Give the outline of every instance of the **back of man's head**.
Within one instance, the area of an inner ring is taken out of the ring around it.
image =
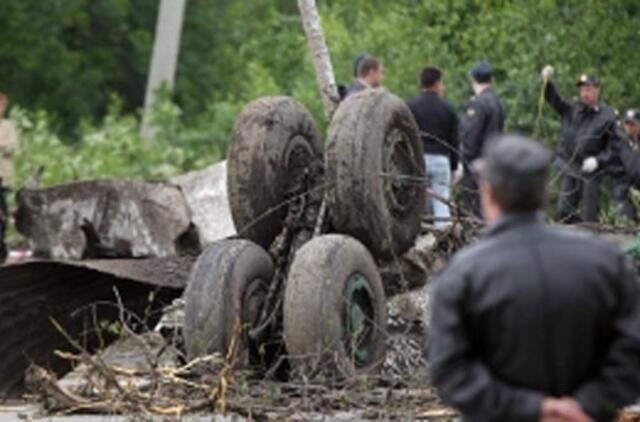
[[[503,212],[527,212],[539,210],[543,207],[546,197],[546,187],[551,154],[541,143],[520,135],[502,135],[489,141],[483,157],[473,166],[482,182],[487,183],[491,188],[492,198]]]
[[[421,70],[420,77],[420,84],[423,89],[429,89],[434,87],[438,82],[442,80],[442,74],[443,76],[442,70],[435,66],[426,66]]]
[[[371,56],[369,56],[362,59],[358,65],[358,78],[365,78],[372,72],[379,70],[380,66],[380,63],[378,59]]]
[[[472,68],[469,72],[469,76],[473,79],[472,80],[479,84],[490,84],[493,80],[493,70],[489,64],[485,62],[477,62]]]
[[[353,73],[354,77],[358,78],[358,69],[360,64],[362,60],[368,57],[370,57],[368,53],[364,52],[362,54],[361,52],[358,56],[357,55],[353,61]]]

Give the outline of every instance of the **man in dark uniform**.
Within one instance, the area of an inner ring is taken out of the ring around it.
[[[353,94],[368,88],[375,88],[381,86],[383,82],[383,70],[382,65],[377,58],[370,56],[366,56],[359,61],[357,65],[357,79],[352,82],[347,88],[344,96],[345,98]]]
[[[612,175],[612,194],[616,209],[616,214],[625,218],[633,222],[637,221],[637,210],[630,197],[630,187],[633,183],[632,176],[624,169],[624,162],[634,158],[629,156],[637,156],[640,151],[640,112],[634,109],[626,110],[623,120],[623,127],[626,136],[620,136],[622,143],[618,147],[616,152],[621,155],[620,160],[616,160],[615,164],[611,165],[607,172]]]
[[[576,102],[568,102],[559,95],[552,80],[553,68],[547,65],[541,73],[545,82],[545,99],[561,117],[561,133],[558,141],[556,165],[562,175],[561,185],[557,208],[557,218],[562,222],[571,223],[580,222],[578,208],[582,201],[582,221],[598,222],[600,207],[600,186],[604,172],[614,156],[612,148],[616,148],[616,141],[620,141],[616,131],[616,116],[614,110],[600,100],[600,81],[595,75],[582,74],[577,83],[580,99]]]
[[[547,225],[541,216],[551,156],[539,142],[508,134],[493,141],[483,159],[474,168],[480,175],[483,212],[488,228],[478,242],[455,255],[434,284],[429,357],[434,382],[443,400],[459,409],[468,421],[612,421],[618,409],[640,397],[640,286],[635,269],[619,249],[590,233]]]
[[[452,176],[458,167],[458,118],[454,109],[444,98],[445,87],[442,70],[435,66],[426,66],[421,70],[420,79],[421,94],[407,103],[420,130],[423,142],[428,189],[445,200],[450,200]],[[428,194],[427,207],[436,219],[434,225],[437,229],[445,229],[450,223],[449,219],[450,213],[449,205]]]
[[[470,71],[471,84],[475,95],[468,104],[465,112],[461,119],[460,128],[461,149],[464,169],[464,175],[461,182],[462,200],[466,209],[480,217],[480,207],[477,181],[474,176],[469,170],[469,165],[480,157],[487,141],[491,136],[501,133],[504,128],[505,115],[503,106],[501,101],[493,88],[493,72],[489,65],[481,62],[476,64]]]

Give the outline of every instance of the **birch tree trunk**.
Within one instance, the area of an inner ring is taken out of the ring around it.
[[[315,0],[298,0],[298,7],[301,15],[308,44],[312,57],[318,83],[324,107],[325,115],[328,122],[330,121],[339,102],[339,96],[329,53],[326,43]]]

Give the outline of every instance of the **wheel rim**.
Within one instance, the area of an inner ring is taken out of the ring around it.
[[[345,287],[344,294],[345,303],[344,320],[345,347],[348,355],[353,361],[356,367],[361,367],[367,365],[372,359],[374,355],[374,341],[375,319],[374,296],[367,278],[360,273],[356,273],[349,278]]]
[[[314,153],[307,139],[303,135],[297,134],[292,137],[288,142],[283,155],[282,167],[287,170],[287,176],[291,182],[295,182],[302,175],[314,158]]]
[[[249,333],[250,329],[256,327],[259,323],[260,316],[265,302],[268,290],[267,284],[263,280],[258,278],[253,280],[247,285],[242,298],[241,326],[243,339],[248,346],[250,355],[250,361],[252,362],[258,357],[260,345],[266,336],[266,332],[258,338],[250,338]]]
[[[413,210],[419,189],[422,189],[422,183],[417,177],[421,174],[416,168],[416,158],[410,146],[410,141],[407,137],[406,133],[400,128],[394,127],[386,135],[384,144],[383,167],[384,170],[383,181],[385,199],[390,211],[395,215],[401,217],[405,215]]]

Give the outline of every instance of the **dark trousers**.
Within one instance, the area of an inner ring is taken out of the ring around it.
[[[602,179],[602,174],[598,173],[592,175],[588,175],[578,176],[570,174],[566,174],[562,177],[560,193],[558,198],[557,211],[557,219],[563,223],[576,223],[581,221],[588,222],[596,222],[599,220],[600,204],[600,187]],[[580,214],[580,205],[582,202],[582,211]]]
[[[622,217],[624,217],[632,221],[637,221],[637,210],[630,197],[630,182],[625,178],[614,178],[612,181],[612,194],[615,205],[616,215]]]
[[[0,263],[2,263],[6,260],[8,253],[5,241],[6,236],[6,232],[8,224],[8,208],[6,200],[6,195],[7,191],[0,182]]]
[[[475,178],[469,171],[465,171],[464,175],[459,184],[461,195],[462,206],[465,211],[477,217],[482,217],[480,200],[479,187]]]

